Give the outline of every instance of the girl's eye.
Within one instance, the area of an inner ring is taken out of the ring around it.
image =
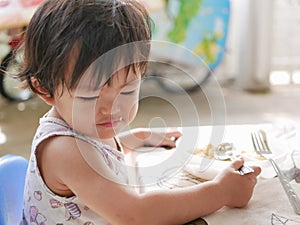
[[[90,101],[97,100],[98,98],[98,96],[94,96],[90,97],[78,97],[83,100]]]
[[[136,92],[136,90],[132,90],[134,91],[121,92],[120,94],[125,95],[130,95]]]

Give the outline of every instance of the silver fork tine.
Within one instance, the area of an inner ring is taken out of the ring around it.
[[[255,152],[259,155],[261,156],[261,154],[259,150],[258,151],[257,139],[255,133],[251,133],[251,137]]]
[[[264,152],[265,154],[264,148],[265,150],[265,146],[264,146],[261,138],[259,134],[255,132],[251,134],[253,144],[255,152],[260,156],[263,157]]]
[[[259,138],[262,146],[263,146],[264,153],[268,153],[270,154],[272,153],[270,149],[268,144],[267,139],[266,133],[262,130],[259,130],[258,133]]]

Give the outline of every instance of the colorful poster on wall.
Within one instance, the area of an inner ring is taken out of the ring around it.
[[[165,6],[159,10],[151,13],[152,18],[155,24],[154,28],[153,39],[156,40],[167,41],[179,45],[192,52],[196,55],[200,57],[209,65],[210,69],[214,69],[219,64],[224,52],[227,37],[230,13],[230,4],[229,0],[165,0]],[[156,54],[160,54],[164,57],[182,57],[177,59],[177,60],[189,62],[189,58],[177,52],[172,52],[172,49],[163,49],[162,45],[159,45],[159,49],[157,49]]]

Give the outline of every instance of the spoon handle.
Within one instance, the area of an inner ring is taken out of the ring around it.
[[[242,167],[238,169],[239,173],[242,175],[243,175],[254,172],[254,171],[251,167],[243,165]],[[237,157],[236,158],[233,154],[231,157],[231,161],[235,160]]]
[[[239,173],[242,175],[243,175],[254,172],[254,170],[250,167],[243,165],[242,167],[238,169]]]

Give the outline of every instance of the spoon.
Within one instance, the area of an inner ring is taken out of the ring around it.
[[[223,161],[226,160],[230,159],[232,161],[236,159],[237,157],[237,153],[235,148],[233,144],[231,143],[222,143],[216,147],[214,151],[214,155],[215,159]],[[239,170],[238,170],[241,175],[244,175],[255,171],[251,168],[243,165]]]
[[[294,156],[296,152],[295,150],[294,150],[291,155],[291,157],[293,164],[293,168],[286,170],[282,170],[283,175],[289,180],[287,181],[292,181],[294,178],[297,183],[300,183],[300,167],[299,169],[296,165],[296,162],[294,158]]]

